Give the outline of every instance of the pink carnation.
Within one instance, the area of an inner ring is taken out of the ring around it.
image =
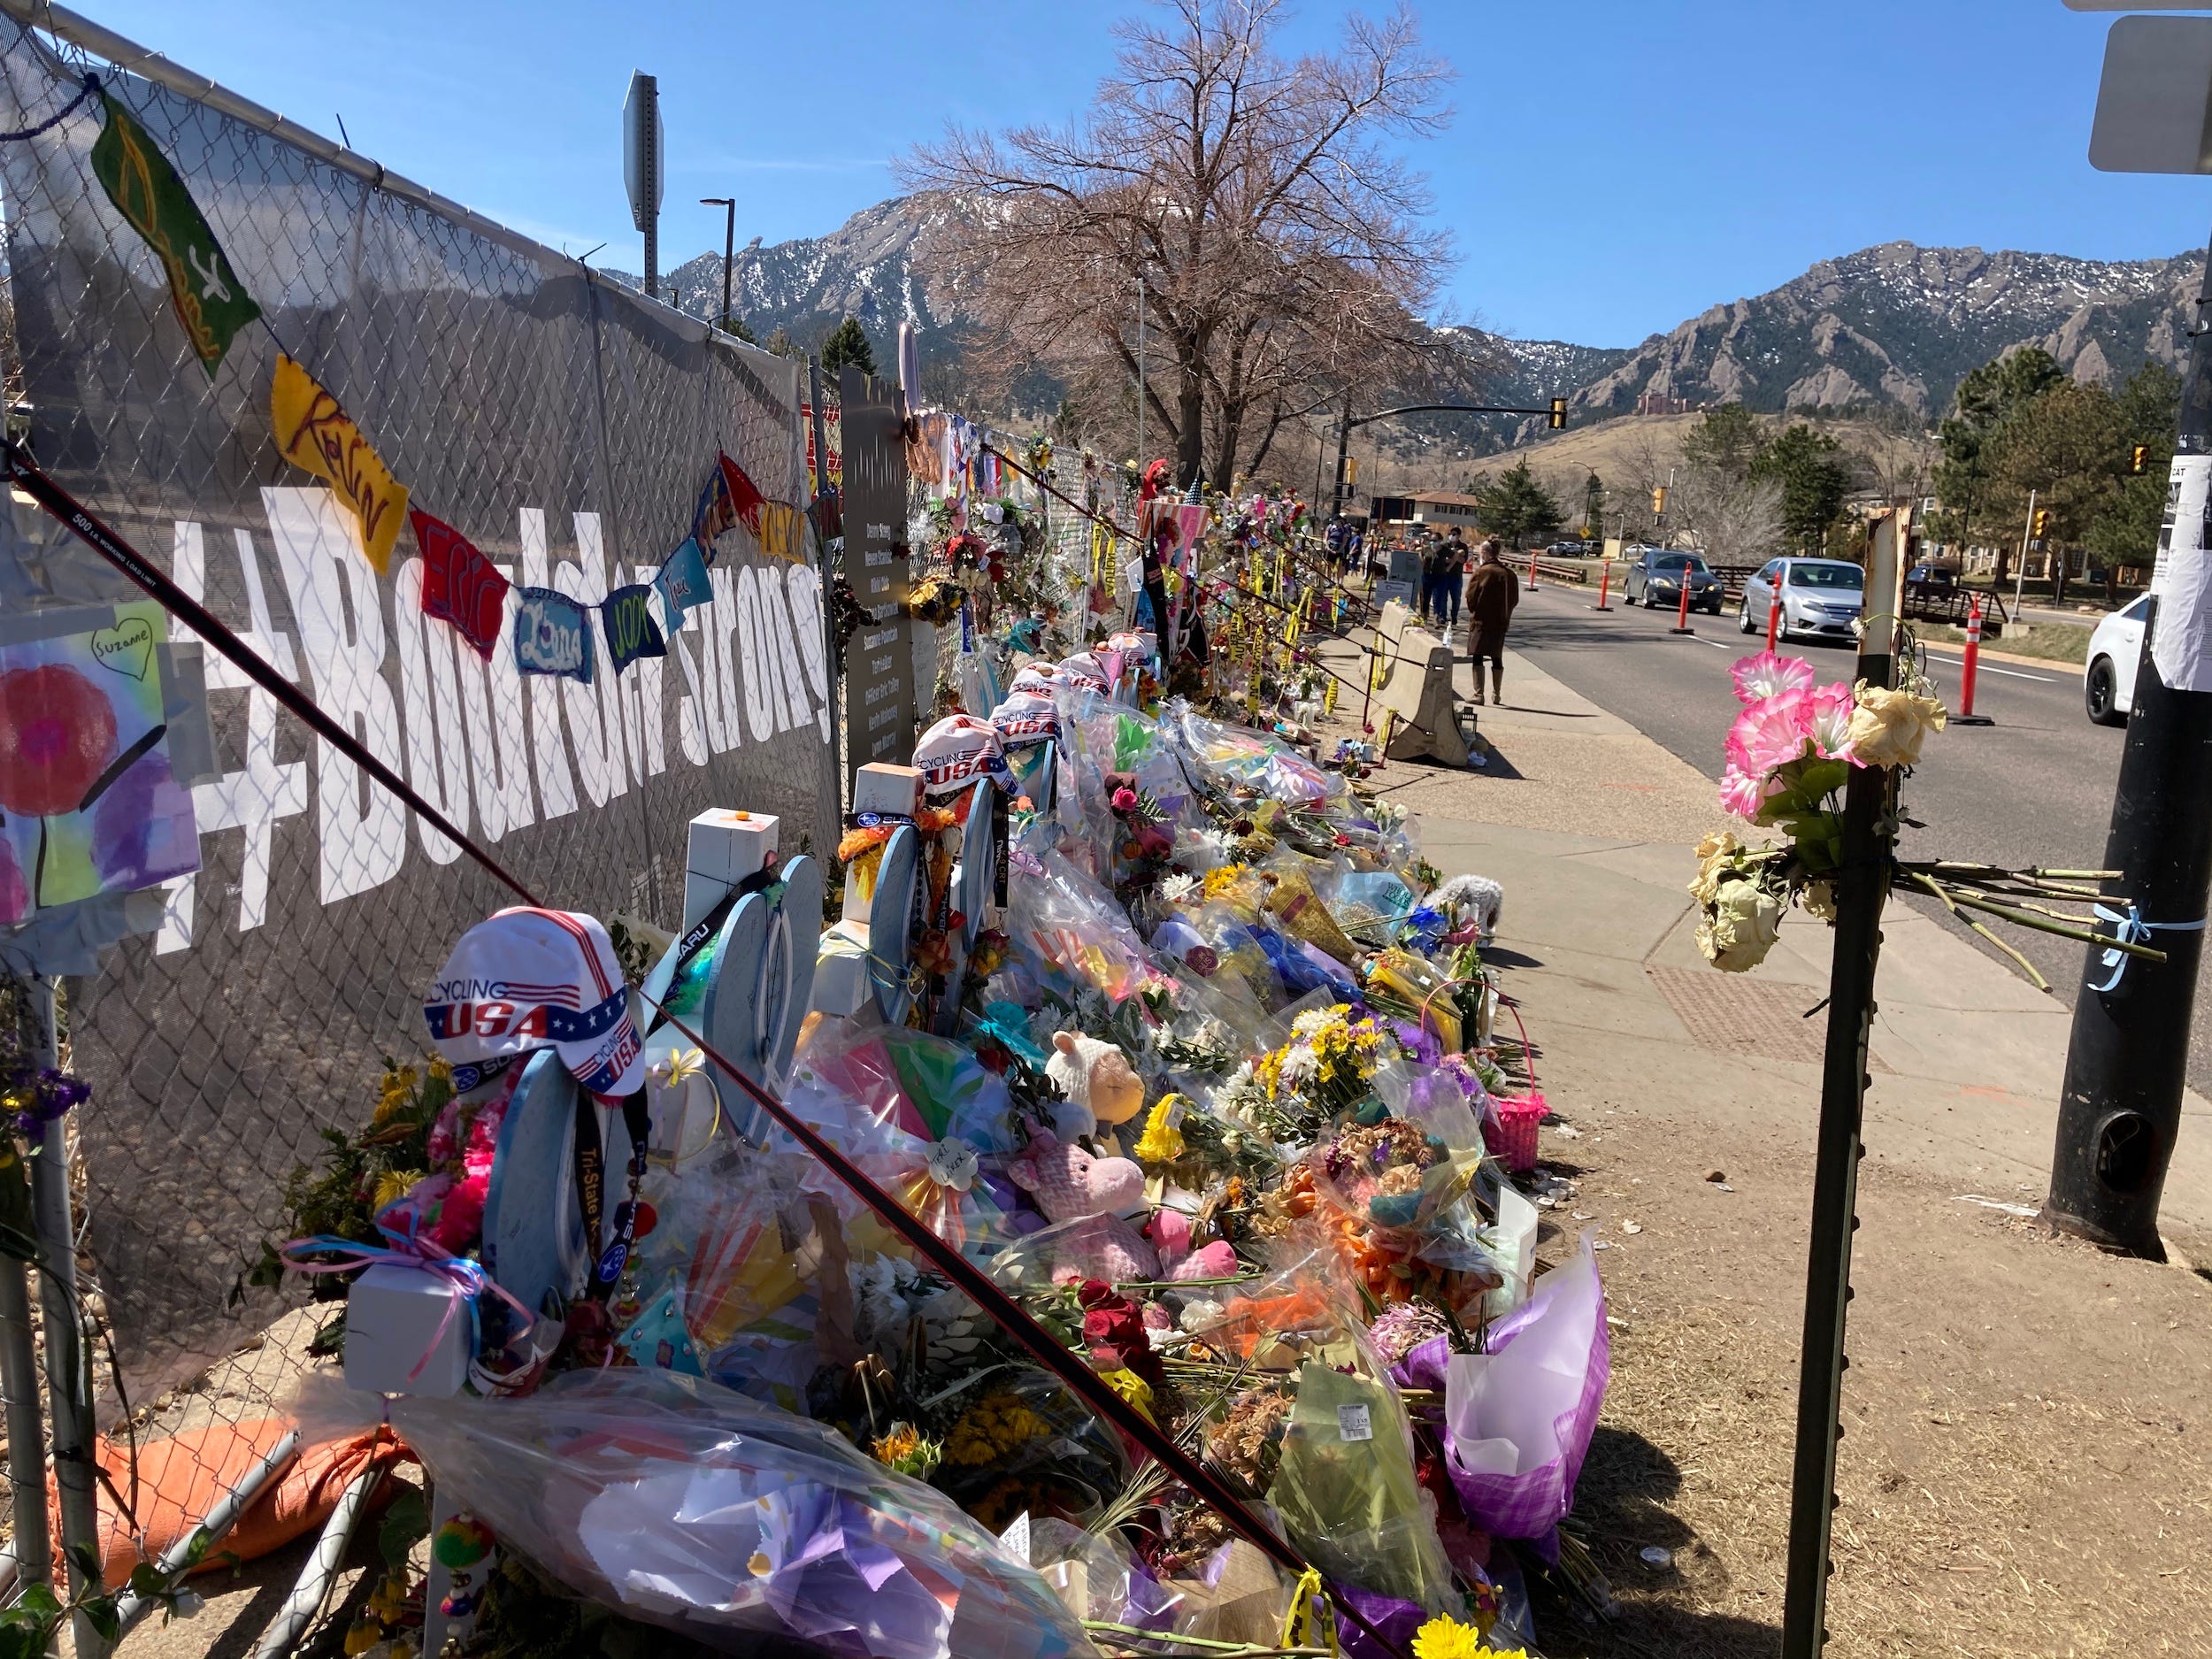
[[[1740,659],[1732,665],[1732,675],[1738,700],[1748,706],[1787,691],[1809,689],[1816,677],[1812,665],[1802,658],[1782,656],[1770,650]]]
[[[1772,790],[1770,781],[1763,776],[1747,772],[1731,764],[1724,772],[1719,792],[1721,805],[1729,814],[1754,821],[1764,802]]]
[[[1118,811],[1126,812],[1135,809],[1139,803],[1137,795],[1133,789],[1124,787],[1115,790],[1110,797],[1113,809]]]
[[[1732,724],[1725,743],[1726,760],[1738,769],[1761,778],[1778,766],[1802,757],[1810,732],[1812,707],[1809,693],[1801,688],[1792,688],[1767,697],[1747,707]]]
[[[1853,687],[1841,682],[1816,688],[1809,694],[1808,733],[1816,752],[1824,758],[1850,760],[1854,764],[1861,764],[1850,747],[1848,730],[1855,702]]]

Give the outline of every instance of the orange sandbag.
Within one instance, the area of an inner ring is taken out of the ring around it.
[[[120,1587],[141,1560],[157,1560],[188,1535],[219,1499],[247,1478],[293,1426],[286,1418],[261,1417],[234,1425],[220,1423],[138,1444],[135,1491],[128,1445],[102,1438],[96,1455],[116,1492],[133,1503],[143,1538],[136,1538],[104,1484],[97,1489],[104,1579],[110,1588]],[[250,1561],[276,1550],[325,1525],[351,1480],[372,1466],[413,1459],[388,1428],[301,1448],[210,1555]],[[58,1513],[51,1475],[48,1480],[50,1513]],[[63,1571],[57,1524],[56,1572]]]

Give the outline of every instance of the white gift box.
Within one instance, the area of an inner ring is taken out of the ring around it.
[[[396,1262],[380,1262],[370,1266],[350,1287],[347,1302],[343,1371],[349,1387],[376,1393],[447,1399],[461,1392],[467,1380],[474,1323],[465,1295],[447,1275]]]

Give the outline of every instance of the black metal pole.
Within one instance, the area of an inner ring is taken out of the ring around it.
[[[1889,889],[1896,791],[1895,768],[1854,767],[1846,785],[1831,987],[1814,1181],[1783,1624],[1782,1659],[1817,1659],[1824,1643],[1837,1443],[1841,1437],[1840,1388],[1847,1363],[1844,1345],[1858,1169],[1863,1151],[1861,1132],[1882,916]],[[1877,528],[1868,563],[1869,627],[1858,658],[1857,675],[1874,686],[1891,687],[1896,679],[1897,596],[1907,549],[1908,513],[1901,509]]]
[[[2125,746],[2106,845],[2104,867],[2121,871],[2100,908],[2117,935],[2165,950],[2163,964],[2133,959],[2093,946],[2086,950],[2068,1052],[2045,1218],[2065,1232],[2151,1260],[2166,1259],[2156,1225],[2164,1180],[2177,1135],[2212,869],[2212,671],[2199,655],[2183,648],[2184,629],[2212,603],[2212,586],[2205,585],[2207,493],[2212,490],[2212,347],[2204,313],[2212,302],[2212,268],[2208,268],[2197,316]],[[2158,650],[2162,631],[2171,647]]]
[[[722,325],[726,332],[729,331],[732,320],[732,267],[733,260],[734,199],[726,199],[726,253],[722,276],[722,301],[721,311]]]
[[[1351,389],[1347,386],[1343,414],[1340,427],[1333,488],[1331,522],[1340,520],[1343,516],[1345,492],[1345,479],[1349,433],[1353,423],[1351,414]]]

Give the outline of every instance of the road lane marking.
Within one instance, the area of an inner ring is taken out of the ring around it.
[[[2023,672],[1990,664],[1979,664],[1978,672],[1993,673],[2044,683],[2056,683],[2055,677]]]

